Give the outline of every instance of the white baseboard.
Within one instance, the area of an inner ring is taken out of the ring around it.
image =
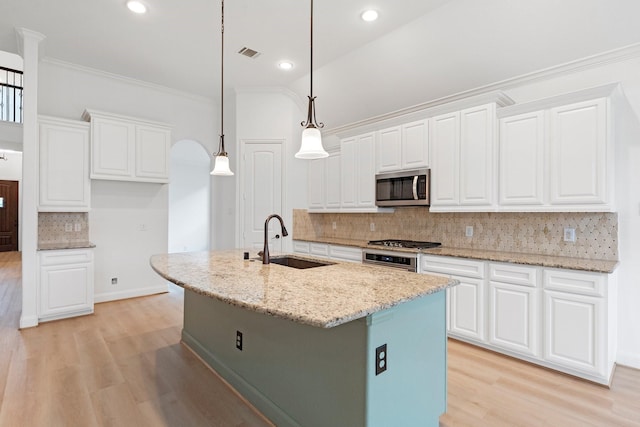
[[[631,353],[618,352],[616,360],[616,363],[619,365],[625,366],[637,369],[640,369],[640,355]]]
[[[19,328],[21,329],[33,327],[38,326],[39,322],[38,321],[38,317],[36,316],[22,316],[20,317]]]
[[[99,303],[131,298],[151,295],[168,292],[168,284],[162,284],[164,285],[142,288],[120,291],[100,293],[94,295],[94,302]]]

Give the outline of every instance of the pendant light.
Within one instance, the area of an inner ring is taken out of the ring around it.
[[[235,174],[230,170],[228,154],[225,150],[224,139],[224,0],[221,1],[221,10],[221,88],[220,93],[221,101],[221,105],[220,109],[221,113],[221,117],[220,126],[221,128],[218,152],[215,155],[215,159],[214,168],[210,175],[225,176],[232,176]]]
[[[318,123],[315,116],[315,101],[316,97],[313,94],[313,0],[311,0],[310,50],[310,91],[308,109],[308,113],[306,122],[301,122],[301,126],[305,128],[302,133],[302,139],[300,149],[295,155],[296,158],[307,159],[315,159],[328,157],[328,153],[324,149],[322,145],[321,133],[319,129],[324,127],[324,123]]]

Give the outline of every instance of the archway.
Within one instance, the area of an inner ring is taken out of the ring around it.
[[[172,146],[170,156],[169,213],[168,244],[168,252],[187,252],[208,250],[210,243],[210,180],[211,158],[205,148],[197,142],[192,140],[180,140]]]

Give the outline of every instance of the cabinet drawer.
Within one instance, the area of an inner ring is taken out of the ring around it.
[[[429,272],[434,272],[474,278],[484,278],[485,272],[485,263],[481,261],[473,261],[464,259],[447,257],[431,256],[423,255],[421,261],[422,271]]]
[[[360,248],[343,246],[329,245],[329,254],[330,258],[355,262],[362,262],[362,251]]]
[[[545,289],[595,296],[603,296],[606,279],[605,273],[594,273],[562,270],[544,269],[543,284]]]
[[[310,246],[309,242],[301,241],[293,241],[293,251],[296,253],[303,253],[308,254],[310,251]]]
[[[90,263],[93,259],[93,254],[92,250],[76,250],[70,249],[68,250],[44,251],[40,252],[40,265],[62,265],[84,263]]]
[[[328,257],[329,255],[329,248],[327,244],[317,243],[310,243],[309,248],[309,253],[316,256],[321,257]]]
[[[536,287],[538,283],[538,268],[534,267],[508,264],[503,264],[491,263],[489,266],[489,270],[490,280],[510,284]]]

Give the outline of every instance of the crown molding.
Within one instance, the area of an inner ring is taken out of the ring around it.
[[[286,96],[290,98],[302,111],[306,111],[306,99],[301,98],[298,94],[286,87],[278,86],[244,86],[235,88],[236,94],[268,93],[275,94],[281,94]]]
[[[323,135],[348,135],[357,130],[365,131],[376,123],[383,122],[393,123],[394,119],[415,117],[417,113],[468,98],[486,94],[496,91],[500,91],[532,83],[581,71],[597,68],[605,65],[622,62],[631,59],[640,57],[640,42],[630,45],[536,71],[500,81],[476,88],[433,100],[389,113],[323,131]]]
[[[50,57],[45,57],[41,62],[59,67],[81,72],[100,77],[117,81],[123,83],[154,90],[190,99],[194,101],[209,105],[213,105],[213,100],[209,98],[202,96],[156,84],[137,79],[116,74],[105,71],[64,61]]]

